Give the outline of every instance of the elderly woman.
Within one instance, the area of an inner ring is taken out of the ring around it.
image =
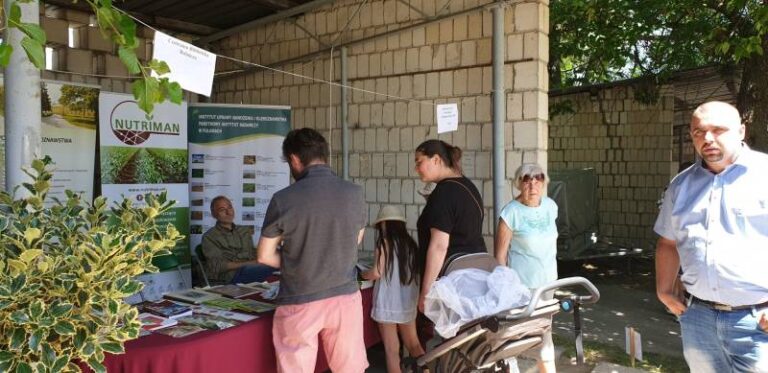
[[[422,253],[426,252],[426,256],[419,300],[419,311],[424,311],[424,300],[432,285],[440,273],[447,259],[451,259],[463,254],[487,252],[482,235],[482,224],[484,215],[481,195],[473,183],[461,173],[461,149],[439,140],[427,140],[417,147],[415,153],[415,170],[423,182],[437,184],[427,198],[427,202],[417,222],[419,248]]]
[[[544,195],[547,177],[539,164],[527,163],[520,166],[515,172],[514,185],[521,193],[503,208],[499,219],[495,244],[495,256],[499,263],[515,270],[524,284],[530,288],[537,288],[557,279],[556,244],[558,234],[555,222],[558,214],[556,202]],[[555,372],[554,349],[550,330],[544,337],[544,342],[540,354],[537,358],[540,372]],[[554,295],[550,292],[542,296],[549,299]]]

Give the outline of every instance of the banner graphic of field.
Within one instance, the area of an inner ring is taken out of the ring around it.
[[[98,100],[100,89],[96,86],[91,86],[52,81],[41,81],[41,146],[42,154],[50,156],[55,164],[52,185],[47,197],[46,205],[51,206],[54,198],[66,200],[65,189],[81,193],[82,199],[91,202],[93,195],[94,169]],[[0,82],[0,189],[5,189],[5,142],[4,119],[4,87]]]
[[[203,233],[215,225],[215,220],[210,211],[210,201],[217,196],[223,195],[231,199],[235,212],[235,223],[249,228],[253,233],[254,244],[258,241],[266,209],[273,193],[289,185],[290,173],[287,163],[282,160],[282,141],[291,128],[290,121],[290,107],[229,105],[211,104],[194,104],[189,106],[189,169],[190,191],[190,228],[191,246],[194,247],[201,242]]]
[[[131,95],[102,92],[99,97],[100,163],[102,194],[112,201],[117,201],[125,197],[132,199],[135,205],[141,206],[146,193],[158,194],[167,191],[168,198],[176,201],[174,208],[159,218],[158,223],[162,226],[172,223],[185,236],[189,236],[189,216],[187,129],[187,111],[186,102],[179,105],[168,103],[156,105],[152,114],[148,115],[141,111]],[[174,252],[182,264],[189,265],[191,260],[188,239],[177,243]]]

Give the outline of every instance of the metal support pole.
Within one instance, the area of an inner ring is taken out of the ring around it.
[[[342,143],[343,163],[342,167],[344,180],[349,180],[349,139],[348,116],[348,95],[346,87],[348,86],[348,76],[347,72],[348,68],[347,59],[347,47],[341,47],[341,89],[341,111],[342,133]]]
[[[505,42],[504,31],[504,8],[501,3],[492,8],[493,21],[492,52],[493,102],[493,128],[492,132],[493,138],[493,197],[494,221],[500,214],[504,204],[505,186],[505,149],[504,130],[506,113],[504,79]],[[495,232],[496,224],[492,224]]]
[[[21,45],[21,41],[25,35],[17,29],[8,27],[5,33],[5,38],[14,49],[4,73],[5,97],[5,169],[6,175],[5,186],[7,191],[11,192],[13,188],[29,181],[29,177],[23,173],[22,169],[30,166],[33,159],[41,155],[41,95],[40,72],[29,60]],[[18,4],[22,10],[21,22],[39,24],[39,3],[35,1],[26,3],[20,2],[4,1],[5,15],[10,14],[11,4]],[[23,188],[19,188],[20,193],[26,193]]]

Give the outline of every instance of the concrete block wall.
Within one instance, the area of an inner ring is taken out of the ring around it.
[[[360,1],[342,0],[297,17],[294,21],[278,21],[219,41],[213,47],[216,52],[239,59],[266,65],[310,78],[265,70],[222,76],[214,82],[212,102],[292,106],[292,127],[315,127],[328,138],[332,149],[332,166],[341,174],[340,89],[311,79],[340,81],[339,54],[332,57],[325,45],[369,38],[349,46],[347,68],[350,85],[356,89],[349,92],[350,177],[364,188],[371,221],[384,204],[399,205],[406,214],[408,228],[415,231],[417,218],[426,201],[416,192],[424,186],[413,170],[414,148],[426,139],[438,138],[463,148],[463,172],[475,183],[482,194],[486,212],[485,230],[487,249],[491,250],[493,233],[491,154],[492,141],[491,58],[492,15],[484,0],[410,0],[412,6],[431,16],[447,5],[442,14],[468,12],[421,25],[422,14],[395,0],[371,0],[357,11]],[[506,61],[504,70],[507,107],[505,128],[506,174],[511,176],[522,161],[537,161],[546,167],[548,105],[546,68],[548,60],[548,1],[512,1],[505,8]],[[435,103],[458,103],[461,121],[458,131],[440,135],[436,132]],[[217,71],[235,71],[249,66],[219,58]],[[372,249],[373,233],[367,232],[365,249]],[[390,31],[417,24],[408,30],[376,37]],[[316,52],[312,59],[286,63]],[[511,190],[506,190],[505,201],[511,200]],[[340,35],[349,21],[349,30]]]
[[[120,89],[115,92],[130,92],[130,86],[127,78],[121,79],[116,77],[129,77],[128,73],[116,55],[116,46],[109,40],[104,38],[98,28],[89,24],[94,22],[90,13],[41,5],[40,24],[46,34],[48,41],[47,47],[54,48],[54,70],[72,72],[78,75],[71,74],[44,72],[44,78],[49,79],[52,75],[61,80],[102,85],[103,89],[115,87]],[[137,55],[141,61],[147,61],[151,54],[151,44],[152,32],[147,32],[147,28],[139,25],[137,31],[140,46],[136,50]],[[106,74],[109,78],[97,76]],[[72,34],[68,31],[73,28]],[[151,39],[148,43],[147,37]]]
[[[656,104],[646,105],[635,101],[633,88],[627,84],[589,91],[550,96],[552,106],[568,101],[574,112],[551,117],[549,132],[549,166],[551,170],[594,168],[598,176],[598,186],[600,234],[621,245],[651,249],[657,237],[652,229],[658,212],[657,203],[670,179],[670,168],[672,164],[672,126],[674,118],[674,93],[672,87],[661,87],[660,98]]]

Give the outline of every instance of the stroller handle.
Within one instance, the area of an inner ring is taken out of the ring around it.
[[[598,290],[587,278],[576,276],[556,280],[536,289],[532,294],[531,301],[522,313],[519,314],[506,316],[505,319],[510,320],[515,320],[529,317],[536,310],[541,299],[543,293],[565,287],[576,286],[581,286],[589,292],[589,295],[575,296],[572,299],[577,302],[583,304],[592,304],[597,302],[600,298],[600,294]]]

